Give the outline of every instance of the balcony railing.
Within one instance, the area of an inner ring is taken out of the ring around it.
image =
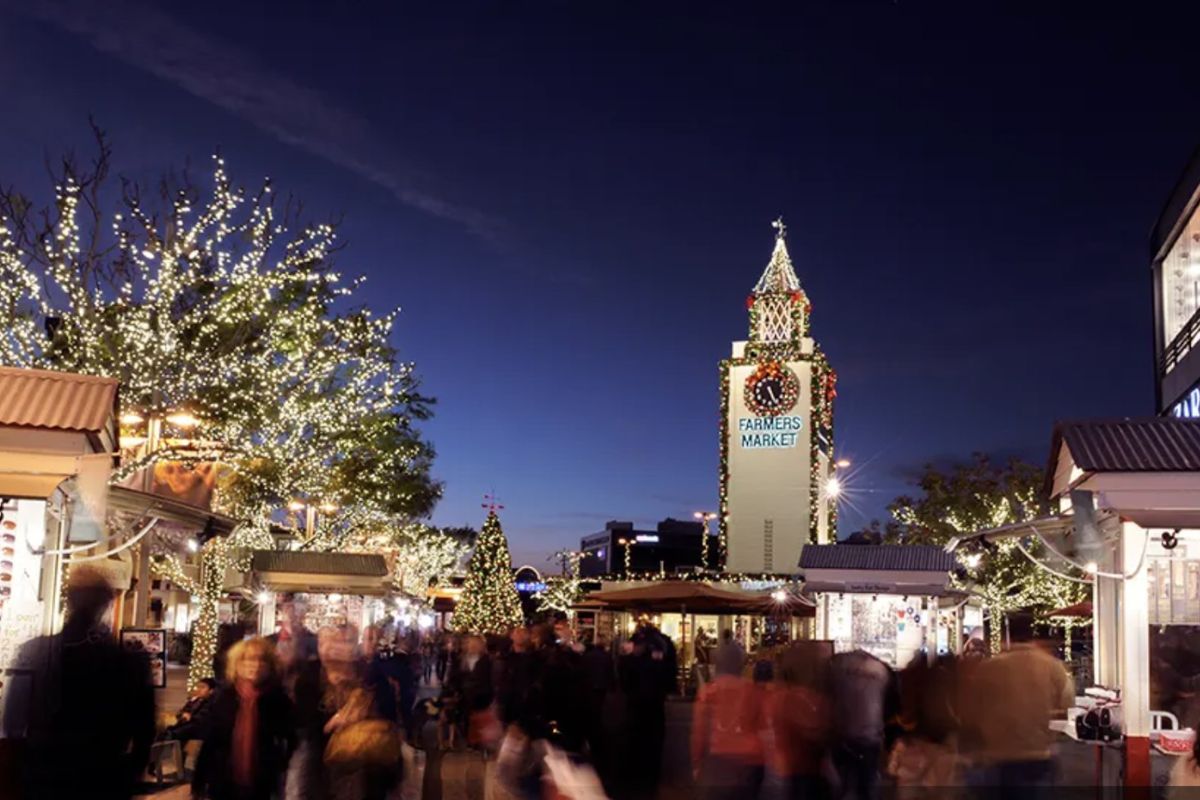
[[[1193,347],[1200,343],[1200,309],[1198,309],[1164,350],[1160,364],[1160,375],[1165,376],[1173,370]]]

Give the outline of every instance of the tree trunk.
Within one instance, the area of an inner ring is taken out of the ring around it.
[[[192,629],[193,646],[187,684],[189,691],[205,678],[214,677],[213,660],[217,651],[217,638],[219,630],[218,604],[224,588],[224,543],[213,542],[201,552],[200,601],[200,613]]]
[[[1003,628],[1006,615],[1003,613],[998,605],[993,604],[989,608],[988,644],[989,648],[989,654],[994,656],[1001,652],[1003,644]]]

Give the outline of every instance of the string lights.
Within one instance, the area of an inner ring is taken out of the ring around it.
[[[203,192],[191,184],[172,189],[170,179],[152,202],[134,184],[124,186],[121,211],[106,224],[101,212],[110,149],[98,134],[99,154],[89,173],[66,161],[51,210],[40,215],[14,193],[0,198],[0,364],[118,377],[126,428],[155,417],[184,434],[125,457],[112,479],[118,483],[161,462],[219,465],[214,508],[244,522],[227,541],[210,541],[199,548],[200,584],[187,576],[177,555],[163,555],[153,561],[157,573],[199,595],[201,612],[194,630],[193,682],[208,674],[226,570],[242,566],[251,548],[272,545],[266,520],[292,497],[321,497],[338,509],[324,515],[309,547],[331,549],[393,517],[416,517],[428,512],[441,491],[428,475],[432,452],[413,425],[431,413],[409,363],[400,362],[390,339],[397,312],[378,315],[354,302],[362,279],[346,281],[331,261],[338,245],[335,227],[328,223],[293,226],[295,208],[289,203],[280,211],[269,181],[252,194],[233,184],[219,155],[213,158],[211,188]]]
[[[494,509],[489,513],[477,540],[468,566],[463,588],[451,621],[457,631],[478,634],[504,634],[523,623],[524,619],[513,573],[509,548],[498,517]]]
[[[755,367],[747,381],[747,388],[766,377],[778,376],[785,394],[780,405],[790,407],[796,398],[785,393],[799,391],[798,381],[788,379],[797,362],[807,362],[811,390],[811,413],[807,421],[809,452],[809,542],[818,542],[821,520],[827,513],[829,539],[836,540],[837,507],[823,490],[830,475],[830,461],[833,451],[833,407],[836,396],[836,376],[820,346],[809,340],[812,304],[799,284],[786,247],[786,229],[780,219],[773,224],[777,231],[774,250],[766,269],[747,301],[749,316],[749,338],[742,356],[723,360],[719,365],[720,383],[719,508],[719,562],[724,567],[728,553],[730,452],[730,377],[734,368],[744,366]],[[768,411],[752,393],[745,396],[750,411]]]

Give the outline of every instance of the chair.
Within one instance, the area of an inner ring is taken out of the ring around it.
[[[163,764],[169,760],[173,761],[174,767],[173,778],[175,782],[181,782],[185,779],[184,766],[184,754],[182,742],[176,740],[166,740],[153,743],[151,748],[150,759],[151,769],[154,773],[157,785],[162,785],[164,781]]]

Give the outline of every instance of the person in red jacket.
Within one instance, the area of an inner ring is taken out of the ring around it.
[[[767,725],[763,688],[739,674],[731,660],[717,663],[717,677],[701,690],[694,707],[691,735],[691,751],[693,772],[706,800],[732,799],[751,800],[757,796],[763,781],[765,768],[764,736]]]

